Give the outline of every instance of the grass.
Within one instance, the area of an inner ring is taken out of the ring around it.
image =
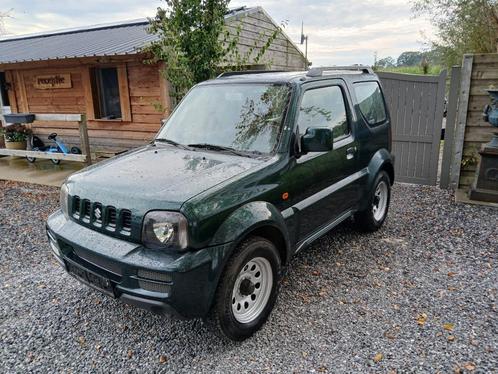
[[[406,66],[404,67],[400,67],[384,68],[378,69],[378,71],[385,72],[403,73],[406,74],[424,75],[423,70],[421,66]],[[436,66],[430,66],[429,69],[428,75],[439,75],[444,68],[443,67],[439,65],[434,65]]]

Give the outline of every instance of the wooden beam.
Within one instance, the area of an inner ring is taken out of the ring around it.
[[[35,120],[40,121],[54,121],[73,122],[77,122],[82,121],[84,115],[78,114],[54,114],[50,113],[48,114],[35,114]]]
[[[18,84],[18,86],[20,97],[21,102],[20,105],[20,111],[25,113],[29,112],[29,108],[28,103],[26,90],[23,73],[19,71],[16,71],[16,80]]]
[[[468,109],[471,84],[471,79],[473,63],[473,55],[464,55],[462,66],[461,79],[457,119],[454,142],[454,146],[453,159],[450,174],[450,188],[455,190],[458,188],[461,168],[461,164],[463,153],[463,149],[467,119],[467,113]]]
[[[95,112],[93,94],[91,83],[90,67],[86,66],[82,66],[80,70],[82,82],[85,101],[86,113],[88,119],[91,120],[95,119]]]
[[[82,150],[86,156],[85,161],[87,165],[91,165],[92,161],[91,160],[90,146],[88,134],[87,124],[86,117],[83,115],[79,124],[79,129],[81,146]]]
[[[117,66],[117,70],[119,90],[121,110],[122,121],[131,122],[132,120],[130,100],[130,93],[128,84],[128,80],[127,69],[126,64],[122,64]]]
[[[11,70],[9,70],[5,72],[6,80],[7,83],[10,83],[11,88],[8,90],[8,94],[10,106],[11,108],[11,112],[15,113],[19,111],[17,101],[15,90],[16,85],[15,83],[13,74]]]
[[[0,64],[0,70],[6,70],[11,69],[20,70],[47,67],[53,67],[57,68],[63,66],[68,66],[77,67],[85,64],[96,65],[142,61],[150,57],[146,54],[140,53],[137,54],[130,55],[112,56],[90,57],[60,59],[37,61],[15,62],[14,63]]]
[[[9,156],[14,156],[23,157],[27,156],[32,157],[47,159],[53,159],[69,161],[82,162],[86,162],[86,156],[84,155],[74,154],[54,153],[37,151],[19,150],[0,148],[0,155]]]

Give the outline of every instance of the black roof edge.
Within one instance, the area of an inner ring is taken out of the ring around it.
[[[146,19],[142,21],[129,21],[129,22],[110,25],[105,25],[86,28],[74,29],[70,29],[66,31],[63,30],[50,32],[41,34],[35,34],[3,39],[0,39],[0,43],[5,42],[17,41],[22,40],[37,39],[54,36],[61,35],[65,35],[83,33],[108,29],[112,29],[132,26],[141,25],[148,25],[150,22]]]
[[[216,77],[219,78],[234,76],[243,75],[255,74],[276,73],[283,73],[287,71],[281,70],[248,70],[246,71],[239,71],[225,72]]]

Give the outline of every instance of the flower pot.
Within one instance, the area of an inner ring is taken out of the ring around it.
[[[7,149],[22,150],[26,150],[27,148],[27,144],[26,140],[19,142],[12,142],[5,139],[5,146]]]

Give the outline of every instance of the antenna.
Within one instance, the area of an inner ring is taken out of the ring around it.
[[[305,68],[307,71],[308,67],[308,56],[307,58],[308,52],[308,36],[304,34],[304,21],[302,21],[301,40],[300,44],[303,45],[305,42]]]

